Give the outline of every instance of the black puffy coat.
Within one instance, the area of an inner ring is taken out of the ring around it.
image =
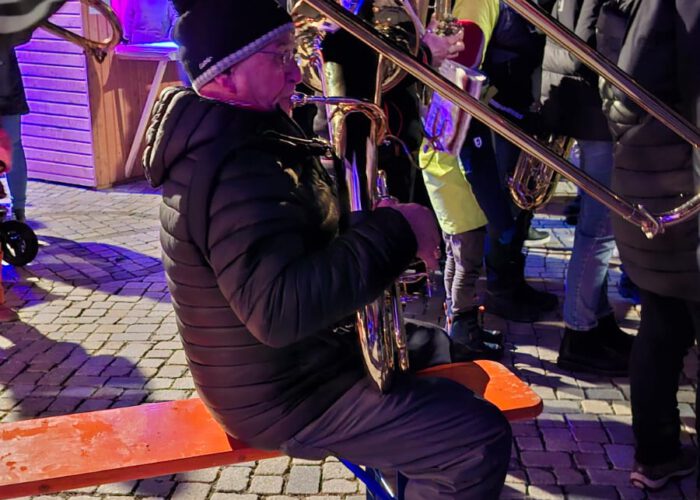
[[[339,236],[338,229],[339,210],[327,175],[316,159],[307,155],[302,145],[293,146],[301,131],[283,112],[263,113],[240,109],[201,98],[188,89],[167,89],[157,103],[148,135],[145,165],[151,184],[162,187],[161,234],[164,266],[189,367],[201,398],[227,432],[257,447],[274,449],[316,418],[363,376],[363,366],[355,335],[335,333],[333,326],[379,295],[409,263],[416,250],[416,240],[405,218],[394,209],[379,209]],[[191,179],[203,165],[203,149],[228,128],[239,146],[228,154],[214,187],[209,208],[208,246],[210,266],[194,244],[188,226],[188,191]],[[259,138],[270,137],[263,151]],[[272,131],[288,137],[271,136]]]
[[[696,125],[700,124],[700,3],[695,0],[643,0],[630,27],[621,51],[619,65],[645,87]],[[699,191],[693,177],[693,151],[689,145],[610,86],[604,86],[605,108],[610,119],[616,141],[612,188],[622,195],[656,213],[674,208]],[[700,301],[700,273],[696,256],[698,245],[698,219],[671,227],[662,235],[649,241],[638,228],[613,215],[615,236],[625,268],[634,282],[642,288],[658,294],[687,300]],[[695,153],[695,167],[700,174],[700,158]]]
[[[543,63],[541,102],[542,102],[542,117],[545,129],[558,134],[584,140],[599,140],[603,141],[611,139],[607,121],[602,111],[602,106],[598,86],[598,76],[572,55],[570,51],[548,38],[545,47]],[[595,48],[596,44],[596,22],[604,0],[558,0],[552,10],[552,16],[572,31],[585,42]]]
[[[15,52],[13,48],[0,43],[0,116],[5,115],[17,115],[29,113],[29,108],[27,103],[21,74]]]

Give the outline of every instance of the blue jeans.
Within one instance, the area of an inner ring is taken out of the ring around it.
[[[25,209],[26,205],[27,181],[27,167],[25,155],[21,140],[21,115],[9,115],[2,117],[2,126],[8,134],[12,144],[12,160],[11,171],[6,175],[12,203],[13,210],[18,209]]]
[[[582,196],[579,218],[576,226],[574,244],[566,279],[566,287],[563,314],[566,327],[580,331],[589,330],[597,326],[599,318],[612,314],[613,311],[608,301],[607,292],[608,267],[615,245],[608,209],[584,192]],[[580,154],[580,168],[590,176],[606,186],[610,185],[613,161],[613,144],[607,141],[589,141],[579,140]]]

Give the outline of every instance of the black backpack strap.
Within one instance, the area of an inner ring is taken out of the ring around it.
[[[225,129],[221,135],[204,149],[200,160],[193,171],[189,186],[186,218],[189,233],[192,240],[208,264],[211,264],[207,242],[209,227],[209,209],[216,179],[231,154],[236,155],[233,151],[247,142],[250,138],[230,137],[231,126]]]

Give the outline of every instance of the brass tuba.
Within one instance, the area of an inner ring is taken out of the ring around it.
[[[533,210],[547,203],[554,194],[560,178],[560,174],[532,156],[521,151],[512,175],[508,182],[509,190],[514,203],[523,210]],[[551,135],[544,143],[554,154],[564,159],[568,158],[575,141],[568,137]]]
[[[355,212],[373,209],[379,200],[388,196],[385,180],[378,170],[374,153],[376,145],[384,141],[388,133],[387,118],[382,109],[374,103],[345,97],[308,96],[296,93],[292,98],[293,106],[317,104],[334,108],[329,119],[332,131],[331,138],[336,157],[343,162],[343,178],[336,178],[339,189],[346,192],[350,211]],[[403,320],[401,295],[397,283],[394,283],[376,300],[357,311],[356,326],[368,374],[381,392],[386,392],[390,389],[397,365],[400,370],[405,371],[409,368],[407,341]],[[348,117],[358,113],[369,119],[370,125],[368,156],[366,163],[359,161],[355,155],[347,150],[346,122]]]
[[[109,22],[111,29],[111,34],[110,38],[100,41],[90,40],[73,32],[48,21],[44,21],[39,27],[57,36],[82,47],[86,53],[92,56],[101,64],[110,50],[123,41],[123,29],[118,18],[112,9],[105,3],[99,0],[80,0],[83,4],[98,11]]]

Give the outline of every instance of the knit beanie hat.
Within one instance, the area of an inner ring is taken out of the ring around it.
[[[249,57],[280,35],[294,29],[291,16],[274,0],[173,0],[174,6],[180,16],[175,25],[174,39],[179,46],[179,54],[180,60],[192,82],[193,89],[198,92],[205,85],[232,66]]]

